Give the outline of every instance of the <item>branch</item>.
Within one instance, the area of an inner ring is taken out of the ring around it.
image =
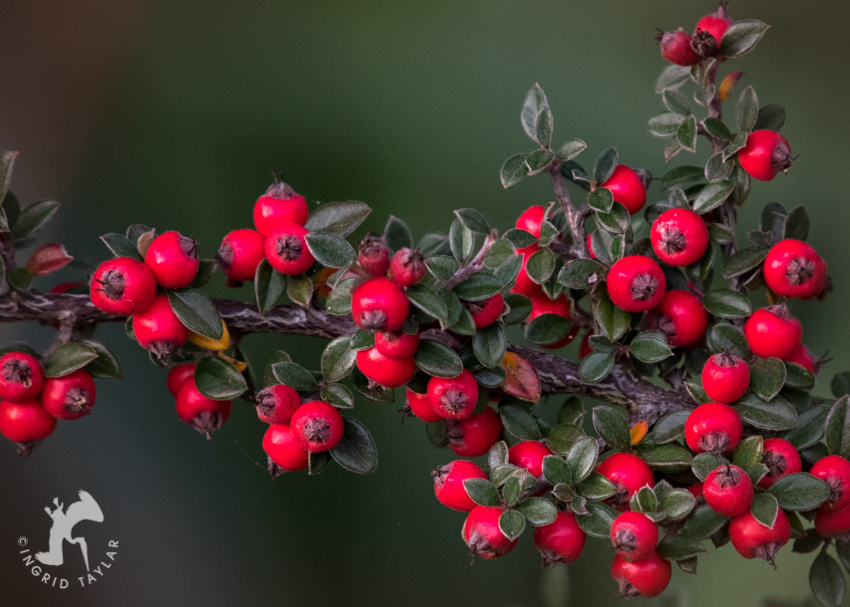
[[[560,172],[561,164],[557,159],[549,167],[554,193],[560,205],[564,211],[573,241],[573,257],[589,257],[587,249],[584,225],[584,220],[587,214],[587,204],[578,209],[573,204],[567,186],[566,180]]]

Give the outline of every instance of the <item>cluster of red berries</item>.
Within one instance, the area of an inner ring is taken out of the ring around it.
[[[702,17],[696,25],[693,35],[687,33],[681,28],[672,32],[659,32],[657,39],[660,44],[661,54],[664,59],[681,66],[692,66],[704,60],[718,55],[724,34],[733,23],[726,6],[722,5],[716,12]]]

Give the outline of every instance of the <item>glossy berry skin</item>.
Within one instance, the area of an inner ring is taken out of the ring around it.
[[[413,250],[405,247],[396,252],[391,259],[389,269],[389,273],[393,280],[403,287],[409,287],[419,282],[425,275],[427,271],[422,254],[418,251]]]
[[[303,470],[308,467],[309,453],[300,446],[293,436],[289,426],[281,424],[273,424],[268,427],[263,437],[263,448],[269,459],[269,469],[272,474],[278,474],[281,470],[293,472]]]
[[[709,236],[707,227],[703,219],[696,213],[690,209],[674,208],[666,211],[660,215],[652,225],[650,237],[653,250],[662,262],[672,266],[688,266],[699,260],[705,253],[709,245]]]
[[[8,352],[0,357],[0,398],[7,401],[16,402],[27,402],[35,399],[42,390],[44,382],[43,370],[39,361],[31,355],[23,352]]]
[[[691,36],[681,29],[671,32],[666,32],[659,34],[658,39],[660,46],[662,58],[675,64],[682,66],[690,66],[699,62],[700,58],[691,46]]]
[[[99,309],[109,313],[123,315],[132,315],[142,311],[150,305],[156,293],[157,283],[151,268],[143,262],[127,257],[120,257],[102,262],[93,274],[90,290],[90,297],[93,304]]]
[[[777,294],[785,297],[794,298],[810,299],[818,295],[823,289],[826,281],[827,265],[813,247],[805,242],[793,239],[785,239],[773,246],[769,252],[763,266],[763,272],[766,283]]]
[[[190,378],[194,377],[194,373],[197,366],[195,363],[188,363],[186,364],[178,365],[171,368],[167,377],[167,388],[172,395],[176,398],[177,394],[185,381],[186,381]]]
[[[501,533],[498,522],[500,517],[504,510],[498,507],[488,507],[478,505],[470,512],[465,521],[462,531],[462,535],[472,554],[488,560],[496,559],[507,554],[515,548],[518,540],[510,540]]]
[[[199,266],[199,258],[196,243],[193,238],[186,237],[175,231],[170,231],[157,236],[150,244],[145,255],[145,262],[151,270],[158,285],[167,289],[180,289],[186,287],[195,279]]]
[[[840,542],[846,542],[850,537],[850,508],[842,508],[844,509],[833,511],[818,511],[815,521],[815,529],[817,533],[823,537],[835,538]]]
[[[835,511],[847,508],[850,503],[850,462],[841,456],[835,455],[828,455],[814,464],[809,473],[826,482],[830,488],[830,495],[826,502],[820,505],[819,509],[823,511]]]
[[[758,486],[767,489],[777,481],[787,475],[802,472],[802,462],[798,450],[788,441],[781,438],[764,439],[762,461],[768,469],[768,473],[759,481]]]
[[[536,477],[542,476],[542,470],[543,460],[546,456],[554,454],[547,446],[537,441],[528,440],[518,443],[510,448],[508,452],[508,459],[509,463],[519,467],[524,468],[531,474]]]
[[[741,420],[737,412],[728,405],[720,403],[707,403],[697,407],[689,416],[685,425],[685,439],[688,446],[696,453],[712,452],[725,454],[733,451],[740,443],[743,431]]]
[[[819,370],[819,366],[818,362],[811,354],[808,348],[801,343],[789,354],[783,358],[783,361],[797,364],[811,372],[817,374]]]
[[[614,521],[611,528],[610,537],[612,545],[618,554],[630,561],[640,560],[650,556],[654,553],[659,540],[658,526],[642,512],[622,512]]]
[[[57,420],[46,411],[39,401],[35,400],[17,403],[3,399],[0,403],[0,434],[10,440],[20,443],[28,443],[42,440],[51,434],[55,428]]]
[[[546,209],[543,205],[534,205],[525,210],[519,217],[516,222],[515,227],[530,233],[537,239],[539,239],[541,230],[541,226],[544,220]],[[526,247],[517,249],[517,252],[524,253],[531,250],[537,246],[536,243]]]
[[[254,398],[258,417],[263,422],[269,424],[276,424],[289,425],[293,413],[301,406],[302,402],[299,393],[288,385],[277,384],[259,391]]]
[[[608,293],[613,303],[622,310],[633,313],[644,312],[657,306],[663,298],[666,287],[666,279],[663,272],[657,263],[648,257],[641,255],[631,255],[623,258],[614,263],[607,275]]]
[[[305,238],[309,231],[301,225],[293,223],[285,223],[277,226],[266,238],[264,246],[265,256],[274,269],[285,275],[297,275],[306,272],[313,264],[315,260],[307,245]]]
[[[596,259],[597,257],[593,251],[592,245],[592,241],[593,233],[588,233],[587,236],[586,241],[588,253],[590,258],[592,259]]]
[[[747,559],[762,558],[772,563],[775,555],[781,547],[787,543],[790,538],[790,523],[784,511],[779,508],[776,520],[771,530],[757,521],[750,511],[732,519],[729,528],[729,534],[731,542],[740,555]]]
[[[364,350],[358,351],[356,357],[356,364],[360,371],[369,379],[385,387],[394,388],[404,385],[412,378],[416,371],[416,365],[413,357],[401,360],[395,360],[385,357],[375,347]]]
[[[203,395],[198,389],[194,377],[181,386],[176,399],[176,408],[179,418],[186,424],[194,428],[209,439],[213,433],[225,423],[230,414],[232,402],[228,400],[213,400]]]
[[[667,588],[672,576],[672,569],[670,561],[662,558],[654,550],[651,555],[642,560],[630,562],[620,554],[615,556],[611,566],[611,575],[619,583],[619,594],[625,598],[634,598],[639,596],[650,597],[657,596]]]
[[[582,553],[586,540],[586,534],[577,524],[574,513],[558,512],[555,521],[548,525],[536,527],[534,533],[534,546],[541,553],[544,567],[551,567],[558,563],[568,564],[577,560]]]
[[[712,35],[718,45],[719,45],[726,30],[733,24],[732,20],[715,13],[703,17],[699,20],[696,27],[696,31],[703,31]]]
[[[265,236],[271,234],[278,226],[288,223],[293,223],[304,226],[309,216],[308,206],[304,197],[296,193],[287,184],[279,183],[270,187],[265,194],[256,201],[253,212],[253,218],[256,229]]]
[[[166,358],[177,348],[183,345],[188,337],[188,330],[180,321],[174,313],[166,295],[158,294],[148,308],[142,312],[134,315],[132,321],[133,331],[137,340],[141,346],[157,355],[161,359]]]
[[[758,356],[765,358],[773,357],[782,358],[786,357],[801,343],[802,333],[802,324],[790,314],[785,306],[773,306],[756,310],[745,322],[743,331],[752,352]]]
[[[480,302],[472,302],[469,307],[476,328],[483,328],[491,325],[501,317],[504,307],[504,298],[500,292],[488,299]]]
[[[709,398],[715,402],[727,404],[733,403],[742,397],[747,391],[750,381],[750,374],[749,367],[743,359],[731,353],[723,352],[711,356],[704,366],[701,377],[704,390]]]
[[[317,400],[305,403],[294,412],[291,418],[290,427],[294,438],[302,448],[312,453],[319,453],[327,451],[338,445],[342,437],[344,425],[343,418],[336,408],[325,402]]]
[[[531,299],[542,291],[542,286],[532,281],[527,272],[527,262],[531,255],[540,249],[536,243],[524,249],[522,263],[521,267],[511,291],[518,294],[523,295]]]
[[[477,506],[466,492],[463,482],[468,479],[487,479],[487,476],[481,468],[472,462],[461,460],[456,460],[435,469],[432,473],[434,480],[434,492],[439,502],[453,510],[469,512]]]
[[[455,454],[464,457],[476,457],[486,454],[501,437],[503,427],[500,416],[491,408],[487,407],[479,414],[474,413],[462,420],[453,420],[448,423],[446,430],[446,434],[449,440],[449,446]]]
[[[646,201],[646,190],[642,181],[636,172],[631,168],[625,165],[618,164],[611,176],[603,183],[599,187],[605,188],[611,191],[615,202],[622,204],[633,215],[642,209]]]
[[[633,494],[645,485],[654,486],[654,480],[652,471],[646,463],[638,457],[630,453],[615,453],[604,460],[597,466],[597,471],[614,484],[617,489],[618,493],[607,501],[617,509],[623,511],[628,510],[630,500]]]
[[[255,230],[247,229],[233,230],[225,236],[216,255],[217,260],[227,278],[233,281],[250,281],[254,279],[257,268],[265,256],[265,236]]]
[[[435,412],[445,419],[461,420],[469,417],[475,408],[479,391],[477,382],[472,373],[465,368],[460,375],[454,378],[430,377],[427,386],[427,391],[432,408]]]
[[[418,349],[420,338],[418,334],[412,335],[401,332],[391,333],[379,332],[375,334],[375,348],[383,355],[394,360],[404,360],[412,357]]]
[[[685,347],[697,343],[705,334],[708,321],[708,315],[699,298],[688,291],[682,290],[670,290],[665,292],[661,301],[648,315],[650,326],[664,333],[668,343],[672,347]]]
[[[84,369],[79,369],[71,373],[60,377],[46,379],[40,398],[42,405],[48,413],[58,419],[69,420],[74,420],[89,414],[96,399],[96,389],[94,380]]]
[[[405,414],[414,416],[423,421],[430,423],[442,421],[443,418],[432,409],[427,393],[421,394],[413,391],[407,387],[406,392],[406,404],[404,410]]]
[[[385,276],[389,270],[390,262],[389,250],[382,238],[369,233],[360,244],[358,252],[358,263],[365,271],[373,276]]]
[[[754,495],[752,481],[743,469],[734,465],[723,465],[709,473],[704,482],[704,496],[709,506],[719,514],[728,517],[736,517],[748,512],[752,504]]]
[[[394,332],[400,329],[408,315],[410,305],[406,295],[399,285],[387,277],[376,277],[368,280],[359,285],[352,293],[352,316],[355,323],[361,328],[373,331]]]
[[[704,482],[698,481],[687,487],[687,490],[695,497],[693,498],[698,498],[704,494]]]
[[[770,181],[781,171],[785,171],[792,165],[792,161],[790,145],[784,136],[772,130],[759,130],[750,133],[747,138],[746,145],[738,152],[737,157],[743,169],[752,177],[761,181]]]

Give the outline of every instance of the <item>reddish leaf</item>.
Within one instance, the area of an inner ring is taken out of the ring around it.
[[[514,352],[506,352],[501,363],[506,372],[506,379],[503,388],[506,392],[518,398],[536,403],[541,397],[541,387],[539,377],[535,368],[526,360]]]
[[[25,266],[33,276],[40,276],[49,274],[59,270],[74,260],[68,253],[62,244],[50,244],[44,245],[35,250]]]

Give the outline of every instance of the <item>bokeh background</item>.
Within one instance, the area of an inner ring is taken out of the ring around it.
[[[663,109],[652,85],[663,65],[653,38],[656,28],[692,27],[699,16],[715,9],[712,2],[356,2],[83,0],[76,2],[5,2],[0,5],[0,148],[20,150],[12,188],[25,203],[52,197],[64,204],[43,242],[61,240],[79,257],[98,262],[109,255],[96,236],[137,222],[196,235],[204,256],[212,256],[225,232],[250,225],[252,204],[277,170],[311,201],[362,199],[375,209],[366,227],[379,231],[390,212],[404,218],[417,234],[449,228],[453,208],[477,206],[498,226],[507,227],[524,207],[553,199],[543,177],[503,191],[497,173],[506,156],[531,149],[517,119],[524,94],[538,80],[547,92],[554,112],[556,141],[578,136],[588,141],[587,165],[602,148],[617,145],[622,161],[663,174],[662,142],[647,134],[646,120]],[[618,604],[608,572],[611,549],[592,540],[580,562],[544,577],[528,534],[508,559],[471,565],[458,533],[464,517],[441,507],[433,498],[429,472],[453,454],[433,449],[419,423],[398,424],[397,406],[360,402],[354,413],[370,427],[380,446],[380,470],[370,477],[356,477],[332,465],[322,476],[291,475],[269,481],[260,444],[263,430],[250,406],[239,400],[227,425],[209,443],[177,420],[162,371],[116,325],[99,333],[123,361],[124,381],[101,381],[94,416],[65,424],[27,460],[18,460],[10,443],[0,452],[0,575],[5,603],[36,605],[543,605]],[[811,241],[828,261],[837,291],[823,303],[795,303],[810,348],[833,357],[817,388],[825,394],[831,374],[850,367],[847,341],[848,117],[847,3],[821,2],[816,9],[785,0],[768,3],[741,0],[732,5],[733,17],[758,17],[773,26],[755,53],[734,62],[764,102],[786,104],[789,118],[784,131],[799,158],[789,175],[757,186],[740,216],[749,230],[766,201],[808,205],[813,221]],[[91,538],[120,540],[116,563],[90,588],[45,589],[20,562],[15,540],[46,541],[49,520],[41,510],[56,496],[68,504],[80,488],[90,491],[106,512],[105,524],[88,528]],[[764,563],[742,561],[729,546],[700,559],[698,577],[676,571],[668,600],[679,596],[685,605],[757,605],[766,594],[796,603],[807,597],[810,555],[780,554],[777,573]],[[289,350],[306,366],[316,366],[322,344],[301,338],[252,336],[242,342],[260,367],[275,348]],[[50,333],[37,326],[0,327],[3,339],[26,339],[40,348],[49,343]],[[212,292],[225,293],[220,277]]]

